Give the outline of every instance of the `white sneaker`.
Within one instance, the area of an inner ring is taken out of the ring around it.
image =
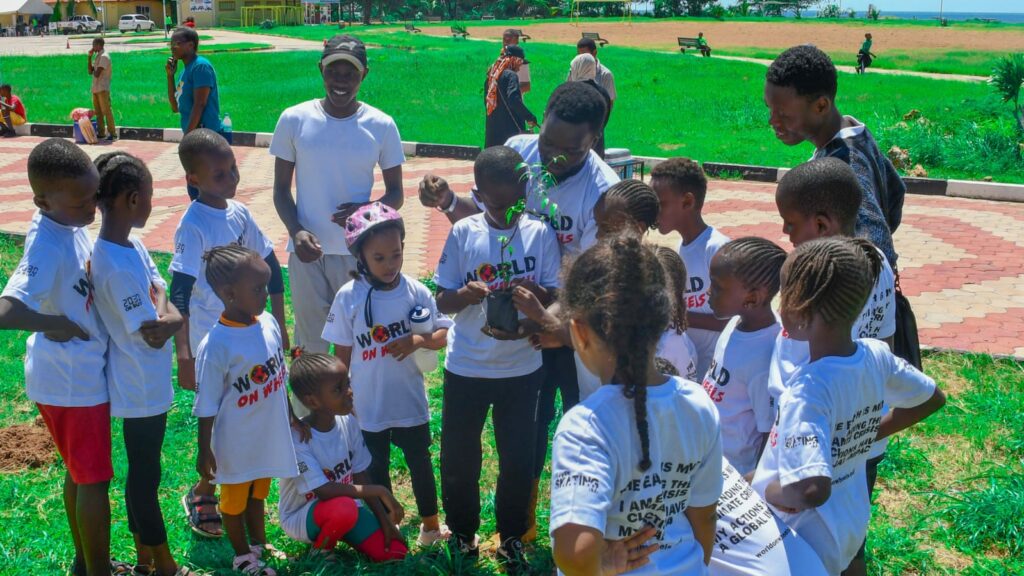
[[[248,576],[277,576],[276,571],[266,566],[258,557],[255,553],[251,552],[248,554],[241,555],[235,557],[233,561],[233,570],[240,572]]]
[[[450,537],[451,533],[447,525],[441,524],[438,530],[425,530],[424,524],[420,524],[419,535],[417,539],[417,545],[421,547],[430,547],[440,541],[445,540]]]

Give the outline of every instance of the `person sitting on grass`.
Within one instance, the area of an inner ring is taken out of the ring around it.
[[[0,136],[7,138],[18,136],[14,127],[27,123],[27,115],[25,107],[20,98],[12,93],[12,86],[9,84],[0,84],[0,115],[2,115],[2,122],[0,122]]]

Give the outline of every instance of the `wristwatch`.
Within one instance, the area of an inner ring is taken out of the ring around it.
[[[437,206],[437,210],[443,213],[448,214],[452,214],[455,210],[458,203],[458,198],[456,194],[452,190],[452,199],[448,207],[444,208]]]

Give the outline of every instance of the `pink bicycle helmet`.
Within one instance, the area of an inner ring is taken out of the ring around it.
[[[347,218],[345,229],[345,237],[348,248],[354,254],[358,252],[357,247],[370,231],[381,226],[397,226],[404,241],[405,233],[404,223],[399,212],[387,205],[380,202],[373,202],[360,207]]]

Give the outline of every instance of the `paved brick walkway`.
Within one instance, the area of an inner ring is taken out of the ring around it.
[[[1024,356],[1024,205],[941,197],[907,196],[903,223],[896,236],[903,286],[917,314],[922,342],[930,346]],[[449,228],[446,220],[438,211],[424,209],[415,198],[417,184],[426,172],[443,175],[460,195],[468,192],[473,177],[469,162],[427,158],[410,158],[404,170],[407,201],[402,211],[407,223],[406,273],[421,274],[433,269]],[[788,247],[773,203],[774,185],[713,180],[705,210],[708,221],[730,236],[761,235]],[[121,141],[112,147],[133,151],[147,162],[155,178],[154,212],[142,237],[151,250],[170,251],[177,221],[186,204],[182,173],[173,144]],[[26,175],[27,155],[39,139],[25,137],[0,141],[0,230],[24,234],[34,209]],[[287,234],[276,216],[271,197],[273,161],[266,149],[235,148],[242,179],[237,198],[249,206],[262,228],[275,241],[282,258]],[[653,234],[653,241],[677,246],[678,237]],[[94,156],[109,150],[111,146],[85,147]]]

